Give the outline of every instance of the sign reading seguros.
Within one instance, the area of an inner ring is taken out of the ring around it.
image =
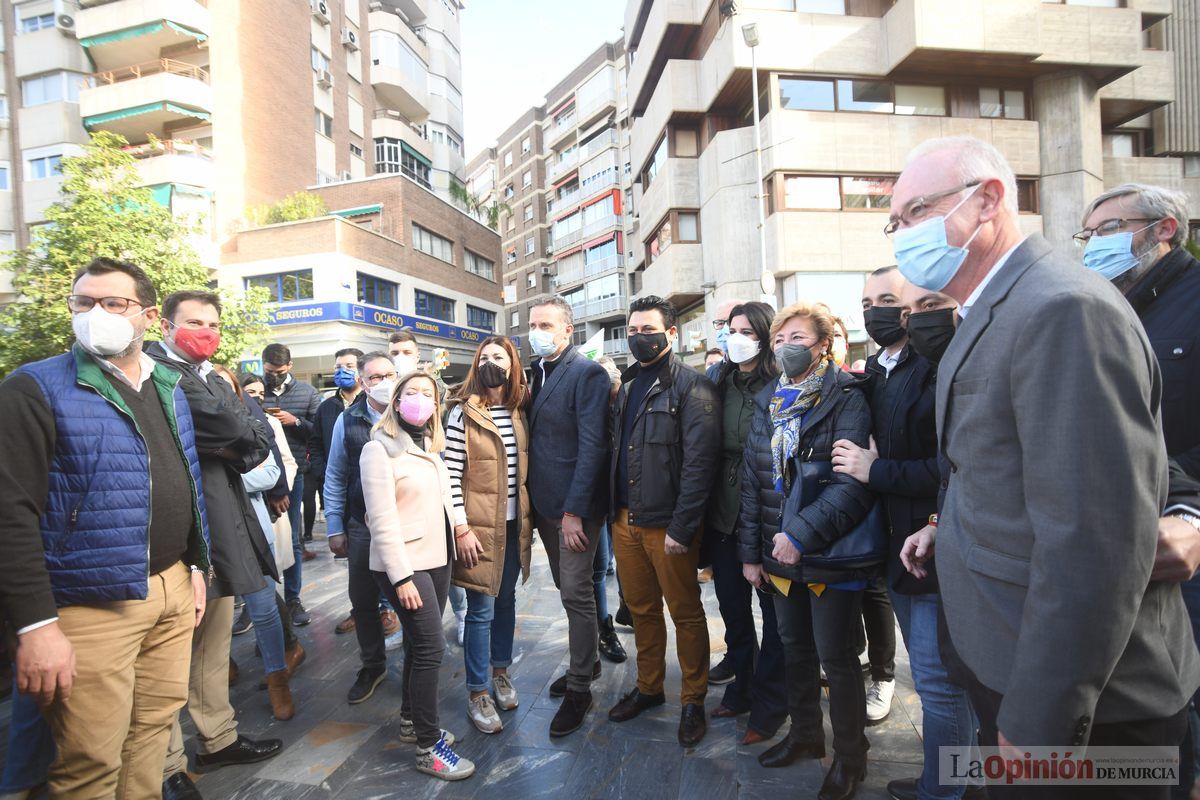
[[[409,328],[416,332],[436,337],[477,344],[493,332],[467,328],[360,304],[344,302],[298,304],[276,307],[270,311],[269,324],[275,326],[317,323],[331,321],[348,321],[388,329]]]

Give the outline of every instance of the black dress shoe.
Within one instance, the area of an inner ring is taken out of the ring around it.
[[[866,777],[866,764],[854,766],[848,764],[835,756],[833,763],[826,775],[818,794],[818,800],[849,800],[855,793],[859,784]]]
[[[662,692],[652,695],[644,695],[636,688],[629,693],[609,711],[608,716],[611,721],[620,722],[631,720],[638,716],[644,711],[653,707],[665,704],[665,696]]]
[[[266,760],[276,755],[282,750],[283,744],[280,739],[267,739],[255,741],[239,734],[236,742],[215,753],[209,754],[196,754],[196,764],[198,769],[209,768],[216,768],[225,766],[254,763]]]
[[[549,688],[549,693],[551,697],[560,698],[566,695],[568,688],[567,689],[568,676],[564,674],[554,681]],[[593,682],[601,676],[601,662],[598,658],[594,666],[592,677]]]
[[[613,619],[610,614],[599,626],[599,653],[613,663],[621,663],[627,660],[627,653],[615,632]]]
[[[633,621],[631,613],[623,600],[622,600],[614,617],[615,623],[633,628]]]
[[[731,683],[736,677],[731,659],[727,655],[715,666],[710,668],[708,682],[709,686],[722,685]]]
[[[890,796],[894,800],[918,800],[919,795],[917,789],[918,779],[914,778],[909,778],[890,781],[887,785],[887,790]]]
[[[567,690],[559,709],[550,725],[549,735],[553,737],[565,736],[577,730],[583,725],[588,711],[592,708],[593,698],[590,691],[582,692]]]
[[[681,714],[678,732],[678,740],[681,746],[688,747],[693,747],[699,744],[704,737],[707,729],[705,714],[703,704],[689,703],[684,705]]]
[[[766,750],[758,756],[759,764],[766,768],[778,768],[787,766],[800,759],[820,759],[825,757],[825,749],[824,742],[799,742],[792,740],[789,736],[785,736],[782,740]]]
[[[186,772],[178,772],[163,781],[162,792],[163,800],[203,800],[202,796]]]

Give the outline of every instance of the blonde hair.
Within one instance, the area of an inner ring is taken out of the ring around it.
[[[445,440],[441,420],[441,394],[436,379],[427,373],[418,369],[407,374],[400,379],[381,417],[372,430],[378,430],[391,437],[398,438],[402,435],[409,435],[403,429],[400,416],[395,407],[399,395],[411,380],[418,379],[428,380],[434,388],[435,411],[425,425],[430,441],[429,452],[440,453],[445,449]]]
[[[780,310],[773,319],[770,328],[770,339],[772,343],[779,332],[787,323],[796,318],[806,319],[811,322],[818,338],[817,346],[823,343],[827,346],[823,358],[832,360],[832,347],[836,325],[835,318],[828,306],[822,303],[808,303],[800,302],[788,306]]]

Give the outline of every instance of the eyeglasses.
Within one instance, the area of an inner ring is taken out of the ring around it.
[[[727,320],[721,319],[715,319],[711,321],[714,329],[718,331],[724,328],[727,324]]]
[[[1159,222],[1162,218],[1118,218],[1104,221],[1092,228],[1085,228],[1072,236],[1077,245],[1081,247],[1085,246],[1094,234],[1102,237],[1120,233],[1127,222]]]
[[[146,305],[137,300],[117,296],[98,298],[82,295],[71,295],[67,297],[67,306],[72,313],[84,313],[89,311],[98,304],[107,312],[115,314],[123,314],[128,308],[130,303],[144,309]]]
[[[371,386],[375,385],[384,380],[395,379],[397,374],[394,370],[383,374],[375,374],[364,376],[362,380],[365,385]]]
[[[940,200],[968,189],[979,185],[983,181],[975,180],[954,188],[919,197],[907,204],[904,210],[900,213],[884,227],[883,232],[890,238],[899,228],[902,223],[911,225],[925,216],[928,212],[931,205]]]

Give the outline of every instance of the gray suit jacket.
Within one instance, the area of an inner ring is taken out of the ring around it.
[[[1004,695],[998,727],[1017,746],[1084,745],[1092,724],[1163,718],[1183,710],[1200,681],[1200,661],[1178,583],[1148,582],[1156,550],[1157,522],[1167,491],[1167,463],[1159,416],[1161,380],[1157,362],[1136,315],[1116,290],[1099,276],[1053,253],[1046,239],[1034,234],[1013,253],[965,317],[940,366],[937,385],[937,414],[940,445],[951,466],[937,543],[939,581],[951,639],[963,661],[983,684]]]
[[[550,519],[559,519],[566,511],[591,520],[608,515],[608,469],[610,458],[608,429],[611,380],[606,370],[597,363],[581,355],[572,345],[562,355],[559,362],[539,391],[529,413],[528,473],[527,486],[535,512]],[[534,361],[530,370],[540,371],[540,361]]]

